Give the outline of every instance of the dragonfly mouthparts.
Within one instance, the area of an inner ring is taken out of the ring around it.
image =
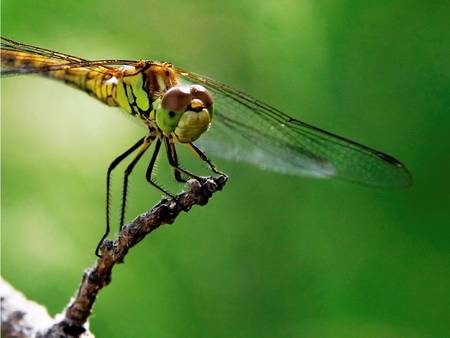
[[[194,111],[194,112],[198,112],[202,111],[205,107],[204,103],[201,100],[197,99],[193,99],[190,105],[188,106],[187,110]]]

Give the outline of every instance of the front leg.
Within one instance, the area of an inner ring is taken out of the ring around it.
[[[182,180],[182,183],[188,181],[181,177],[181,173],[189,177],[193,178],[197,180],[202,181],[202,178],[179,166],[175,145],[172,138],[170,137],[166,137],[165,140],[166,149],[169,163],[174,169],[174,174],[176,179],[178,175]]]
[[[210,170],[219,175],[221,175],[226,177],[228,176],[224,173],[218,170],[216,166],[210,161],[204,152],[195,145],[192,143],[187,143],[188,146],[194,153],[196,155],[202,160],[207,163],[207,164],[210,169]]]

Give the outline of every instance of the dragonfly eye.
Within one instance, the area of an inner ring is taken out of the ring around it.
[[[192,97],[190,91],[189,87],[172,87],[165,93],[162,99],[161,106],[167,111],[181,113],[185,111],[191,102]]]
[[[162,99],[161,104],[162,108],[169,112],[183,113],[188,110],[199,111],[204,108],[211,112],[212,111],[213,101],[211,96],[207,90],[203,86],[199,85],[192,85],[188,87],[177,86],[170,88],[164,95]]]
[[[192,85],[191,87],[191,91],[190,91],[193,97],[194,98],[199,99],[203,104],[205,108],[209,110],[209,109],[213,104],[213,100],[207,89],[200,85]]]

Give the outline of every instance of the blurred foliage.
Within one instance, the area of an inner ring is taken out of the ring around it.
[[[216,195],[207,207],[197,208],[147,237],[114,272],[112,284],[102,292],[91,320],[92,331],[102,337],[450,337],[449,241],[450,123],[448,1],[351,1],[263,0],[215,2],[207,1],[40,1],[4,0],[1,4],[2,34],[15,40],[89,58],[161,59],[212,77],[243,90],[303,120],[397,156],[409,166],[416,184],[408,190],[372,189],[333,180],[326,181],[277,175],[243,164],[215,160],[232,177],[224,191]],[[33,77],[2,79],[2,149],[2,275],[31,298],[47,306],[52,315],[62,309],[78,285],[83,270],[94,262],[93,250],[103,231],[105,170],[112,159],[146,132],[138,123],[130,123],[131,118],[57,82]],[[144,168],[140,165],[132,179],[128,213],[130,219],[156,202],[160,195],[143,181]],[[165,162],[160,163],[161,182],[172,185]],[[120,170],[115,176],[115,204],[119,203]]]

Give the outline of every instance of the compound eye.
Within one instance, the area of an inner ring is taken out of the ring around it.
[[[211,107],[213,103],[213,100],[207,89],[200,85],[192,85],[191,87],[191,91],[190,91],[193,97],[202,101],[204,105],[207,109]]]
[[[171,87],[164,95],[161,104],[163,109],[167,111],[171,111],[179,113],[185,112],[191,101],[192,97],[191,93],[189,88],[181,87]]]

